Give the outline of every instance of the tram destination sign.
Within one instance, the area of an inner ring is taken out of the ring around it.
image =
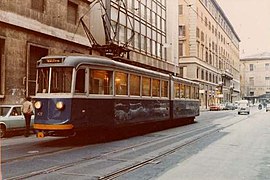
[[[42,59],[42,63],[43,63],[46,64],[44,63],[49,64],[58,63],[62,63],[63,62],[63,58],[50,58],[48,59]]]

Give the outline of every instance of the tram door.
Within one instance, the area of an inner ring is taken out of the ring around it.
[[[37,62],[40,58],[45,56],[48,55],[48,49],[46,48],[36,46],[32,45],[30,45],[29,48],[29,58],[27,68],[27,73],[28,71],[26,78],[26,96],[33,96],[35,95],[35,91],[36,73],[36,68]]]

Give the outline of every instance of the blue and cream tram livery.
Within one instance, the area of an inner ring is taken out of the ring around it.
[[[164,121],[189,119],[194,122],[195,116],[199,115],[199,88],[198,84],[191,81],[155,71],[119,62],[105,57],[95,56],[50,56],[44,57],[38,61],[37,70],[37,78],[35,102],[34,104],[36,113],[34,125],[38,137],[43,137],[49,135],[70,135],[77,131],[98,127],[114,128],[146,123],[152,123]]]

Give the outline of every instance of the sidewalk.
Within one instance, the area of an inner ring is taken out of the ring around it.
[[[246,117],[250,117],[223,130],[220,133],[226,133],[226,135],[217,141],[213,143],[192,157],[182,162],[159,177],[158,180],[211,180],[239,180],[243,179],[248,180],[253,180],[260,179],[258,180],[270,179],[270,114],[263,111]]]

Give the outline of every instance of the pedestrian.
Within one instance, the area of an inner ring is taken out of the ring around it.
[[[33,115],[33,111],[34,111],[33,105],[31,101],[31,97],[26,97],[26,98],[22,106],[22,110],[25,120],[25,127],[26,127],[24,136],[27,137],[29,136],[30,132],[30,128],[31,116]]]

